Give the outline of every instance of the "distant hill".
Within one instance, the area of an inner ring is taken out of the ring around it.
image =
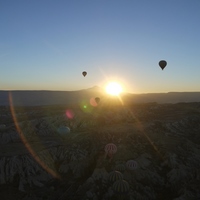
[[[62,105],[71,104],[76,104],[82,101],[87,101],[92,98],[99,97],[102,99],[106,99],[107,94],[105,94],[104,90],[97,86],[88,89],[75,91],[0,91],[0,106],[8,106],[12,100],[13,105],[18,106],[30,106],[45,105],[49,105],[64,104]],[[146,103],[150,102],[165,103],[193,102],[200,102],[200,92],[171,92],[167,93],[156,93],[138,94],[124,93],[120,95],[122,99],[125,104],[138,103]]]
[[[125,102],[129,103],[133,102],[134,103],[145,103],[149,102],[166,103],[171,103],[190,102],[200,102],[200,92],[169,92],[167,93],[156,93],[138,94],[124,94],[123,97],[122,97]]]
[[[5,106],[9,105],[12,100],[13,105],[18,106],[32,106],[43,105],[47,105],[64,104],[62,105],[71,104],[76,104],[82,101],[97,97],[98,96],[102,96],[103,92],[99,87],[95,86],[95,87],[83,90],[73,91],[0,91],[0,105],[4,105]]]

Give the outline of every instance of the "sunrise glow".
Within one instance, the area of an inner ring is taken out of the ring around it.
[[[106,92],[111,95],[116,96],[117,96],[122,92],[122,88],[120,84],[115,82],[110,82],[106,87]]]

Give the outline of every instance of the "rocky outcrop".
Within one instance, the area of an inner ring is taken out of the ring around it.
[[[151,105],[152,110],[142,106],[142,111],[137,107],[137,112],[133,112],[134,109],[118,109],[118,108],[93,115],[84,113],[80,111],[74,112],[76,114],[73,120],[69,120],[64,113],[33,119],[28,117],[29,120],[19,120],[17,129],[11,124],[5,130],[1,130],[0,135],[0,185],[6,188],[9,184],[19,192],[20,199],[28,200],[35,199],[46,199],[50,200],[63,199],[104,199],[106,200],[119,198],[108,179],[108,174],[114,170],[117,165],[123,165],[122,169],[123,179],[128,182],[130,189],[125,199],[172,199],[176,200],[187,199],[200,199],[199,187],[200,181],[200,144],[198,139],[200,130],[200,115],[192,113],[178,118],[172,118],[172,114],[156,118],[163,109],[170,109],[170,105],[165,106],[159,105]],[[104,148],[106,144],[112,142],[117,146],[117,152],[110,158],[105,155]],[[60,137],[55,130],[62,125],[70,126],[72,131],[65,137]],[[130,159],[136,161],[138,165],[137,169],[131,170],[126,167],[126,163]],[[98,120],[99,116],[103,117],[105,121],[104,125],[99,125]],[[39,112],[29,110],[29,115],[37,115]],[[19,113],[19,117],[25,115]],[[151,110],[155,113],[152,115]]]
[[[28,155],[23,155],[19,156],[7,157],[2,157],[0,160],[0,184],[6,184],[16,182],[18,182],[18,189],[25,192],[26,190],[26,186],[31,187],[36,186],[41,187],[44,185],[43,183],[53,178],[52,177],[48,172],[47,172],[34,160],[32,156]],[[52,166],[47,166],[50,167]]]

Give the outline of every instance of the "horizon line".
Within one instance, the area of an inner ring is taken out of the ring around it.
[[[84,89],[74,90],[46,90],[48,89],[40,90],[33,89],[31,90],[24,90],[22,89],[23,90],[18,89],[10,90],[0,90],[0,92],[75,92],[88,90],[92,89],[96,90],[94,89],[95,85],[94,87]],[[160,94],[175,93],[200,93],[200,91],[170,91],[166,92],[143,92],[139,93],[129,92],[121,92],[121,94]],[[101,88],[100,86],[99,88]]]

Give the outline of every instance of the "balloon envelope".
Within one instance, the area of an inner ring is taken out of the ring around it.
[[[113,183],[118,180],[123,180],[123,174],[121,172],[117,171],[113,171],[109,173],[108,179],[110,183]]]
[[[132,160],[128,160],[126,163],[126,165],[129,170],[133,170],[137,169],[138,165],[136,161]]]
[[[124,180],[117,180],[113,185],[112,187],[115,193],[120,195],[124,195],[128,194],[130,187],[128,182]]]
[[[161,60],[159,63],[159,67],[160,66],[162,70],[166,67],[167,63],[165,60]]]
[[[112,143],[108,143],[105,147],[105,152],[111,154],[113,154],[117,152],[117,146],[116,145]]]
[[[88,74],[87,73],[86,71],[83,71],[82,74],[84,77]]]
[[[120,172],[123,173],[124,172],[126,168],[124,164],[117,164],[119,165],[115,166],[115,170]]]

